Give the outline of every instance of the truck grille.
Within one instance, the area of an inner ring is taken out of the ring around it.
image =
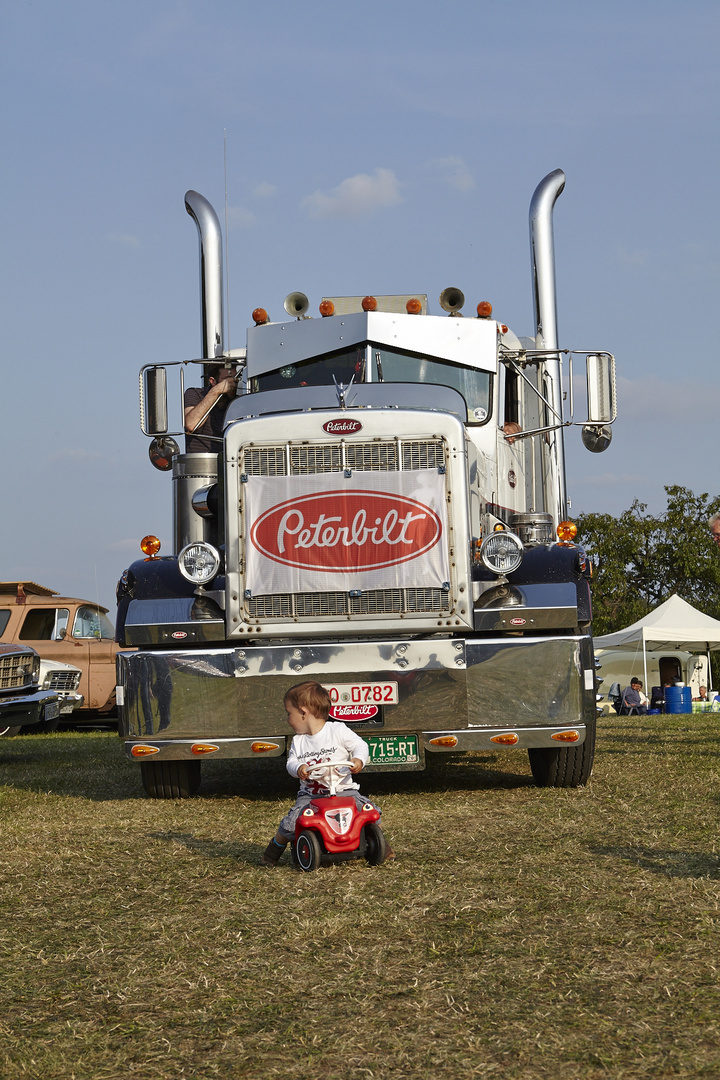
[[[279,476],[337,472],[344,469],[375,472],[426,469],[436,470],[445,466],[445,447],[442,438],[424,440],[374,440],[367,442],[340,441],[327,444],[256,446],[244,448],[241,471],[248,475]],[[340,592],[260,595],[245,599],[245,610],[248,617],[255,619],[301,618],[314,619],[325,616],[358,616],[444,613],[450,610],[450,593],[443,590],[430,588],[368,590],[357,597]]]
[[[0,657],[0,690],[17,689],[30,685],[32,681],[32,660],[23,655]]]
[[[67,672],[60,670],[52,670],[44,681],[47,689],[58,692],[72,692],[76,691],[80,680],[80,673],[72,672]]]
[[[249,447],[244,450],[242,469],[246,474],[259,476],[302,475],[337,471],[348,468],[364,471],[390,471],[440,468],[445,462],[443,440],[402,441],[398,440],[388,441],[378,440],[370,442],[344,442],[320,445],[285,445],[270,447]]]

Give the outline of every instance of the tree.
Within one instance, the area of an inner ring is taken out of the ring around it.
[[[708,517],[720,509],[720,498],[693,494],[689,489],[679,486],[667,486],[667,510],[659,516],[647,515],[647,506],[636,499],[628,510],[617,518],[602,514],[583,514],[577,518],[578,540],[585,548],[593,565],[593,631],[596,636],[614,632],[641,618],[675,593],[706,614],[720,619],[720,553],[712,540],[707,524]]]

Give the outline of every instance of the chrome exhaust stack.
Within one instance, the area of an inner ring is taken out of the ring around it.
[[[534,308],[536,328],[536,348],[540,350],[555,350],[558,346],[556,289],[553,228],[553,208],[565,185],[565,174],[558,168],[546,176],[537,187],[531,201],[529,215]],[[546,509],[552,514],[556,524],[567,517],[564,449],[561,434],[556,430],[549,445],[550,468],[544,479]],[[558,418],[562,418],[562,381],[560,355],[545,359],[543,366],[550,385],[549,401]]]
[[[202,359],[222,358],[224,351],[222,236],[219,220],[211,204],[200,193],[190,190],[185,194],[185,205],[187,212],[195,221],[198,231],[200,247],[200,277],[202,333]]]

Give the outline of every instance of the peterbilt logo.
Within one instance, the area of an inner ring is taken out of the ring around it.
[[[369,720],[375,717],[379,712],[379,708],[374,705],[350,704],[346,705],[336,703],[331,705],[328,716],[332,719],[342,721],[346,723],[361,723]]]
[[[329,434],[338,435],[353,434],[359,432],[362,428],[362,424],[359,420],[351,419],[344,419],[340,420],[331,420],[322,425],[324,431]]]
[[[367,491],[336,490],[298,497],[279,504],[263,513],[250,529],[250,540],[254,547],[271,560],[287,565],[334,573],[360,572],[389,566],[415,559],[431,549],[442,537],[442,524],[437,514],[429,507],[405,496]]]

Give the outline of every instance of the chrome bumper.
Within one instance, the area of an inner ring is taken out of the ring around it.
[[[496,735],[511,731],[523,734],[517,745],[558,746],[551,736],[566,727],[582,729],[595,718],[595,673],[589,636],[560,637],[430,638],[421,640],[367,641],[305,645],[258,645],[253,647],[121,653],[117,655],[119,734],[130,744],[150,741],[166,756],[190,756],[192,744],[206,740],[222,744],[222,756],[253,756],[252,741],[277,742],[276,754],[283,753],[288,730],[283,707],[284,695],[293,684],[312,678],[324,683],[390,681],[398,683],[398,704],[384,706],[378,722],[353,726],[361,733],[421,732],[423,743],[447,731],[458,735],[458,749],[486,749]]]
[[[0,697],[0,721],[13,726],[27,726],[39,723],[46,719],[46,710],[49,705],[52,713],[52,706],[59,702],[57,693],[43,690],[39,690],[34,693]]]

